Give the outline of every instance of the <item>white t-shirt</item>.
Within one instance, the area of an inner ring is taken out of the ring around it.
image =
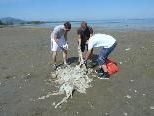
[[[58,25],[60,26],[56,26],[51,34],[51,39],[52,39],[56,36],[59,40],[63,35],[64,37],[64,32],[65,34],[64,29],[64,25]]]
[[[112,36],[104,34],[94,34],[93,36],[89,38],[88,45],[88,50],[90,50],[95,47],[99,47],[110,48],[116,41]]]

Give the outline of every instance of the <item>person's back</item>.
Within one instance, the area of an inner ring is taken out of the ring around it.
[[[51,34],[51,36],[53,39],[56,35],[57,37],[58,38],[62,38],[60,37],[64,35],[64,25],[58,25],[57,27],[56,25]]]
[[[94,47],[101,47],[108,48],[112,46],[115,42],[116,41],[112,36],[104,34],[97,34],[93,35],[92,37],[90,37],[88,45],[88,49],[92,49]]]
[[[88,45],[88,51],[86,55],[86,58],[84,62],[86,64],[87,61],[90,57],[92,53],[93,49],[93,48],[98,47],[100,47],[101,48],[98,56],[98,60],[99,68],[96,72],[98,73],[98,77],[102,79],[104,78],[107,79],[110,77],[106,64],[107,59],[110,53],[113,51],[117,44],[116,39],[109,35],[103,34],[97,34],[93,35],[93,36],[89,38]]]

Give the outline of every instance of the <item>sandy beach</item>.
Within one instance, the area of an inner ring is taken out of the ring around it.
[[[51,96],[48,98],[40,100],[38,98],[42,96],[47,95],[50,91],[51,93],[56,89],[52,83],[52,78],[50,75],[51,71],[50,64],[50,56],[49,52],[50,46],[50,30],[45,28],[34,28],[12,27],[7,27],[3,28],[0,28],[0,116],[153,116],[154,114],[154,31],[134,30],[113,30],[98,28],[94,28],[94,33],[102,33],[109,34],[116,38],[118,42],[118,45],[114,52],[110,56],[118,63],[120,70],[117,74],[113,75],[109,80],[101,80],[97,78],[93,78],[92,87],[88,89],[86,94],[81,94],[74,91],[73,98],[68,100],[67,103],[62,104],[61,108],[54,109],[53,103],[60,101],[64,97],[63,95],[55,96]],[[77,58],[77,37],[76,30],[77,29],[73,28],[68,35],[69,48],[68,55],[70,61],[72,65],[76,64]],[[58,56],[58,63],[61,64],[62,62],[62,56],[60,53]],[[98,50],[94,50],[94,54],[98,54]]]

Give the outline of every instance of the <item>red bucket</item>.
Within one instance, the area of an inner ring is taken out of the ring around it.
[[[118,67],[117,63],[110,59],[107,59],[106,64],[108,71],[110,75],[117,73],[119,71],[119,67]]]

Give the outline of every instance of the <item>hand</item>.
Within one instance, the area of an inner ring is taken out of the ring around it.
[[[83,60],[82,62],[81,60],[80,67],[80,68],[84,65],[87,69],[87,60]]]
[[[83,60],[82,62],[81,60],[81,64],[85,64],[86,65],[87,64],[87,60]]]
[[[54,39],[57,44],[59,40],[60,39]]]
[[[66,42],[66,44],[62,46],[66,51],[68,48],[68,44]]]
[[[86,44],[88,44],[89,40],[88,41],[87,39]]]
[[[59,44],[60,49],[63,51],[65,51],[65,49],[61,46]]]
[[[87,65],[87,60],[84,60],[84,64]]]

